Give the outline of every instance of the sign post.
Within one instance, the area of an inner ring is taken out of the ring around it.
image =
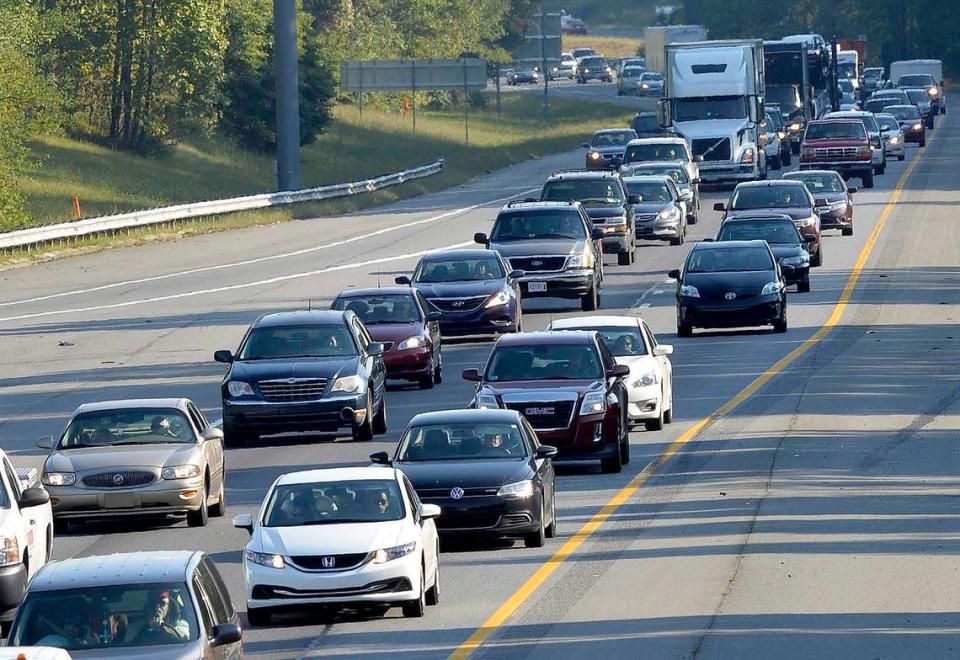
[[[536,33],[527,35],[526,39],[515,54],[516,61],[529,63],[531,67],[539,67],[544,83],[543,103],[544,109],[544,121],[549,122],[549,82],[552,66],[560,62],[562,46],[560,24],[560,13],[547,13],[541,5],[540,13],[532,15],[531,22],[531,30]]]

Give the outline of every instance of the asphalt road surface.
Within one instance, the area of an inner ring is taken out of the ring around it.
[[[858,192],[855,235],[827,232],[823,267],[813,271],[811,294],[789,294],[789,330],[696,331],[691,339],[676,338],[673,290],[664,273],[680,265],[689,247],[646,242],[632,267],[617,267],[608,259],[601,307],[607,312],[644,315],[663,342],[674,344],[676,422],[661,432],[637,432],[631,436],[633,461],[620,475],[601,475],[595,466],[561,468],[558,484],[560,536],[538,551],[515,544],[446,546],[442,555],[443,600],[420,620],[403,619],[395,609],[382,618],[309,610],[245,632],[245,651],[253,658],[360,657],[438,658],[473,651],[474,657],[815,658],[940,658],[960,655],[958,480],[960,266],[957,216],[960,137],[949,114],[919,158],[891,164],[873,190]],[[372,285],[409,271],[424,250],[468,244],[475,231],[488,231],[498,208],[508,197],[531,195],[553,169],[581,165],[581,151],[515,166],[450,190],[352,216],[301,221],[104,252],[1,273],[0,438],[18,465],[40,465],[36,437],[60,432],[67,416],[84,401],[149,396],[188,396],[217,418],[222,367],[211,360],[214,349],[236,347],[245,328],[260,312],[325,305],[343,287]],[[362,464],[369,452],[392,449],[407,420],[418,411],[464,406],[472,388],[456,376],[462,368],[482,365],[491,343],[465,342],[445,347],[445,383],[429,392],[400,388],[389,392],[390,433],[364,445],[317,436],[269,439],[260,446],[227,451],[228,515],[196,530],[183,523],[87,525],[55,540],[55,558],[147,549],[201,549],[211,554],[225,576],[238,609],[244,610],[240,558],[248,534],[229,526],[230,515],[254,511],[275,475],[296,469]],[[688,239],[710,238],[718,228],[719,214],[708,210],[728,192],[704,193],[703,214]],[[559,302],[532,303],[524,317],[528,329],[541,328],[554,316],[576,313]]]
[[[604,102],[619,105],[639,111],[657,111],[657,97],[629,95],[618,96],[616,83],[608,83],[592,80],[582,85],[573,80],[563,79],[559,79],[549,82],[548,96],[560,97],[577,98],[594,102]],[[501,79],[501,93],[522,93],[543,95],[543,84],[528,84],[509,86]],[[492,93],[493,85],[487,87],[488,92]]]

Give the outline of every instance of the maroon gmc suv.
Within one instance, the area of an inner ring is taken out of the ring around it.
[[[501,336],[494,347],[483,371],[468,369],[463,371],[464,379],[479,383],[470,408],[506,408],[521,412],[536,431],[540,441],[557,447],[559,452],[554,461],[600,460],[603,472],[618,472],[630,459],[627,414],[628,395],[622,379],[629,374],[629,366],[616,364],[614,357],[596,331],[521,333]]]

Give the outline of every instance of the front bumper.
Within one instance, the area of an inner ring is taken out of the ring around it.
[[[480,533],[506,537],[513,536],[520,536],[539,529],[540,523],[541,495],[535,491],[532,497],[524,499],[505,499],[492,495],[466,496],[458,500],[447,497],[438,497],[422,496],[422,502],[439,505],[444,513],[437,521],[437,529],[441,534],[458,533]]]
[[[700,179],[702,183],[718,183],[748,181],[754,180],[759,177],[759,172],[757,164],[735,164],[731,162],[727,162],[715,165],[708,162],[701,162],[699,165]]]
[[[726,302],[713,300],[701,301],[695,298],[683,298],[678,306],[678,319],[689,326],[704,328],[727,328],[766,325],[782,318],[785,311],[785,306],[778,295],[773,294],[765,296],[759,296],[743,301]]]
[[[669,240],[679,236],[681,232],[680,225],[680,219],[669,221],[648,221],[636,223],[636,237],[640,239],[665,240]]]
[[[387,378],[396,379],[415,380],[430,373],[433,368],[431,361],[432,351],[428,348],[423,347],[399,351],[394,347],[384,354],[384,362],[387,372]]]
[[[529,274],[520,279],[522,294],[524,298],[533,297],[544,297],[577,298],[587,295],[594,285],[595,278],[593,269],[573,269],[555,273]],[[546,287],[544,291],[530,290],[530,283],[544,283]]]
[[[884,142],[884,147],[885,153],[889,156],[899,156],[905,154],[905,144],[906,140],[905,137],[896,143],[892,143],[889,141]]]
[[[662,392],[660,384],[653,385],[642,385],[638,387],[628,387],[629,402],[628,407],[628,418],[633,422],[659,418],[663,403],[662,398]]]
[[[603,254],[615,254],[629,251],[631,247],[628,234],[618,232],[616,233],[605,233],[603,239]],[[604,225],[595,225],[601,227]]]
[[[0,568],[0,620],[7,621],[12,619],[26,591],[27,579],[27,568],[21,563]]]
[[[828,169],[852,176],[859,177],[865,174],[872,172],[873,165],[872,160],[854,161],[836,161],[817,160],[813,161],[802,161],[799,165],[799,170],[822,169]]]
[[[110,519],[127,516],[160,515],[181,515],[198,510],[204,505],[202,492],[204,481],[202,476],[190,479],[162,480],[141,487],[121,488],[92,488],[73,486],[60,487],[46,486],[51,498],[53,516],[57,519]]]
[[[821,229],[826,229],[847,228],[852,226],[852,214],[848,206],[845,205],[843,208],[835,210],[826,210],[820,211],[818,208],[818,212],[820,219]],[[828,207],[821,207],[825,209]]]
[[[488,308],[481,306],[475,309],[464,312],[457,312],[443,311],[440,323],[441,336],[459,336],[497,334],[517,331],[517,322],[519,301],[513,300],[506,304]]]
[[[360,394],[323,398],[315,401],[291,403],[272,403],[253,400],[247,401],[223,399],[222,409],[224,426],[236,430],[248,430],[266,434],[271,433],[314,431],[332,432],[340,428],[350,427],[351,423],[340,418],[342,408],[349,407],[355,410],[366,411],[368,392]]]
[[[795,285],[808,280],[810,268],[809,264],[804,266],[785,265],[781,264],[781,269],[787,285]]]
[[[911,128],[910,130],[904,129],[904,134],[905,142],[909,142],[919,144],[925,137],[926,128],[923,128],[916,130]]]

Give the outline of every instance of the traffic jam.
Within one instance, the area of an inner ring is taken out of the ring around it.
[[[656,122],[641,112],[632,127],[599,127],[586,147],[582,168],[545,172],[540,196],[507,202],[469,247],[430,252],[387,286],[345,289],[325,308],[279,310],[263,314],[250,324],[238,345],[224,347],[211,357],[223,366],[220,419],[211,419],[187,397],[88,402],[75,410],[59,437],[41,437],[36,444],[48,453],[40,473],[16,470],[2,451],[0,617],[9,647],[56,647],[78,657],[239,657],[244,654],[241,626],[270,627],[276,614],[312,606],[394,608],[408,618],[422,617],[440,603],[445,542],[463,535],[510,540],[532,549],[558,543],[557,463],[588,462],[599,466],[598,481],[631,463],[630,432],[659,433],[675,419],[672,355],[704,329],[764,327],[787,332],[789,301],[811,291],[811,270],[830,263],[823,234],[854,235],[856,183],[871,189],[891,158],[903,160],[924,145],[946,107],[939,60],[901,61],[884,68],[864,68],[863,43],[840,49],[836,60],[820,35],[792,35],[776,41],[675,41],[664,27],[660,46],[648,41],[647,70],[630,72],[638,80],[657,82],[660,107]],[[58,536],[79,533],[87,521],[177,517],[198,528],[228,514],[229,451],[258,445],[266,436],[303,432],[329,434],[363,444],[390,432],[399,438],[393,450],[372,453],[367,464],[287,472],[268,485],[257,512],[233,515],[232,525],[250,535],[242,552],[243,602],[232,602],[218,567],[199,547],[161,554],[147,562],[133,553],[49,561]],[[607,271],[637,266],[641,247],[654,242],[676,249],[676,268],[664,274],[675,284],[677,345],[662,343],[639,312],[605,314],[603,292]],[[707,188],[729,190],[729,198],[712,206],[723,217],[717,236],[683,247],[690,227],[701,219],[700,191]],[[451,374],[443,360],[446,343],[491,339],[483,365]],[[403,430],[391,425],[388,382],[422,389],[422,405]],[[470,382],[474,395],[455,410],[432,407],[429,391],[453,379]],[[564,301],[569,313],[557,314],[541,332],[524,328],[524,307],[540,298]],[[570,66],[583,85],[594,77],[595,53]]]

